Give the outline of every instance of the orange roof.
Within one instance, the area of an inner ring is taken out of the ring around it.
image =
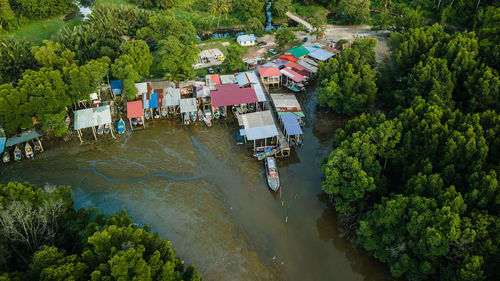
[[[293,56],[294,55],[289,54],[286,54],[282,55],[278,58],[284,61],[287,61],[296,62],[298,59]]]
[[[143,108],[143,104],[142,100],[136,100],[138,101],[133,101],[127,102],[127,118],[131,118],[142,117],[144,114]]]
[[[211,76],[210,74],[210,79],[211,83],[215,83],[216,85],[220,85],[221,83],[219,74],[212,74]]]
[[[264,77],[268,77],[281,76],[281,74],[279,68],[275,66],[270,66],[272,67],[259,67],[258,70],[260,76],[264,78]]]

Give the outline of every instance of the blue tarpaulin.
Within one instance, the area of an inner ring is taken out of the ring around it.
[[[158,108],[158,93],[154,92],[155,93],[151,94],[149,104],[149,108]]]
[[[6,138],[4,137],[0,137],[0,153],[1,155],[4,151],[4,147],[6,142]]]
[[[112,91],[114,95],[121,95],[124,87],[123,84],[124,83],[120,80],[113,80],[109,82],[111,83],[110,84],[111,90]]]
[[[34,129],[30,129],[32,130],[27,131],[13,137],[7,139],[5,146],[8,147],[16,145],[39,137],[42,136],[43,132],[42,134],[38,132]]]
[[[300,135],[304,134],[298,122],[296,115],[292,113],[288,113],[288,114],[279,115],[282,120],[285,128],[286,134],[290,136],[295,135]]]

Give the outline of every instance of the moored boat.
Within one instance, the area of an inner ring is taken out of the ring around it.
[[[8,151],[4,151],[4,153],[2,159],[3,163],[7,163],[10,162],[10,155]]]
[[[212,125],[212,115],[210,109],[205,109],[205,113],[203,119],[203,120],[208,127],[211,127]]]
[[[146,110],[145,113],[145,117],[148,121],[151,117],[151,113],[150,110]]]
[[[198,121],[202,121],[204,120],[204,116],[202,110],[200,109],[198,109]]]
[[[165,106],[162,106],[161,109],[161,113],[162,117],[166,117],[167,115],[168,110],[167,109]]]
[[[20,148],[16,146],[14,150],[14,160],[16,161],[20,161],[22,157],[22,153],[20,149],[18,149]]]
[[[275,158],[273,156],[269,156],[264,160],[265,165],[267,180],[269,186],[273,191],[277,191],[278,190],[280,186],[279,177],[278,171]]]
[[[143,117],[138,117],[137,119],[138,125],[143,125],[144,121]]]
[[[138,124],[138,120],[136,118],[132,118],[132,124],[133,126],[137,126]]]
[[[216,109],[215,108],[213,114],[214,112],[214,117],[215,119],[219,119],[220,118],[220,114],[218,110]]]
[[[98,135],[102,135],[104,131],[104,125],[102,124],[100,125],[99,125],[97,129],[97,133]]]
[[[34,157],[34,153],[32,148],[30,144],[27,142],[26,141],[25,150],[25,154],[28,159],[29,159]]]
[[[184,122],[184,125],[188,125],[190,124],[190,120],[189,113],[187,112],[185,113],[184,114],[184,120],[183,118]]]
[[[193,122],[197,120],[197,112],[190,112],[189,114],[190,118]]]
[[[120,119],[117,124],[117,130],[119,134],[121,134],[125,133],[126,128],[125,127],[125,121],[124,123],[123,119]]]
[[[111,128],[111,123],[110,125],[109,123],[105,125],[104,128],[104,133],[107,134],[110,132]]]

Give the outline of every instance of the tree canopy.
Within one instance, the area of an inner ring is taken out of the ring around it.
[[[147,225],[143,228],[138,227],[124,210],[118,214],[107,216],[98,213],[96,209],[74,209],[71,188],[66,186],[40,188],[28,183],[11,183],[0,186],[0,250],[0,280],[7,280],[172,280],[198,281],[202,279],[192,264],[186,268],[182,260],[176,256],[176,250],[171,247],[171,243],[163,239],[156,233],[151,233]]]

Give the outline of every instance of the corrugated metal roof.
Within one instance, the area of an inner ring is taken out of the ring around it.
[[[274,104],[277,109],[277,111],[284,111],[279,109],[282,109],[280,108],[287,109],[289,110],[287,111],[302,111],[300,104],[294,94],[271,94],[271,100],[272,98]]]
[[[236,79],[239,87],[244,87],[250,84],[250,82],[247,76],[244,72],[243,72],[236,74]]]
[[[221,75],[220,78],[221,84],[234,84],[235,82],[235,76],[233,75]]]
[[[270,77],[281,76],[281,74],[278,67],[276,66],[272,66],[270,67],[258,67],[257,69],[261,77]]]
[[[110,80],[110,85],[111,91],[112,91],[114,95],[121,95],[124,87],[123,84],[124,83],[120,80],[112,80],[111,82]]]
[[[174,88],[165,88],[162,101],[162,106],[176,106],[180,104],[180,95],[181,97],[180,91],[181,93],[180,89]]]
[[[250,87],[251,88],[241,88],[236,84],[229,84],[227,85],[217,85],[215,91],[211,91],[211,102],[214,107],[223,106],[236,105],[257,102],[258,100],[254,89]]]
[[[329,59],[334,56],[335,56],[335,54],[330,52],[323,49],[318,49],[314,51],[309,53],[308,56],[321,61],[325,61]]]
[[[144,94],[148,92],[147,82],[142,82],[140,83],[135,83],[135,86],[138,92],[137,94],[140,95]]]
[[[285,53],[289,53],[294,56],[294,57],[298,59],[308,54],[309,52],[309,50],[303,46],[300,46],[293,48],[285,52]]]
[[[294,114],[290,113],[286,114],[280,115],[280,117],[284,125],[286,134],[290,136],[295,135],[299,135],[303,134],[303,132],[298,122],[297,118]]]
[[[288,68],[289,69],[284,69],[280,70],[282,74],[286,76],[296,82],[300,82],[304,80],[305,77]]]
[[[248,140],[253,140],[267,138],[277,136],[278,132],[274,123],[274,120],[272,116],[270,111],[260,111],[262,112],[257,112],[245,114],[242,115],[244,130],[245,128],[245,133]]]
[[[13,137],[11,137],[6,140],[5,147],[9,147],[12,146],[34,139],[43,135],[44,134],[43,132],[39,132],[35,129],[31,129]]]
[[[74,130],[78,130],[107,124],[112,123],[111,116],[110,105],[104,105],[106,106],[95,107],[79,110],[74,112]]]
[[[303,58],[302,60],[308,63],[309,64],[310,64],[315,67],[318,67],[318,63],[311,59],[307,58]]]
[[[297,64],[300,65],[309,70],[313,73],[316,73],[318,70],[318,68],[302,60],[297,61]]]
[[[130,118],[143,117],[144,113],[142,100],[139,100],[135,101],[131,101],[127,102],[127,118]]]
[[[257,84],[252,84],[252,87],[255,91],[257,98],[259,102],[263,102],[267,101],[267,99],[263,89],[260,83],[255,83]]]
[[[201,86],[196,88],[196,92],[197,98],[208,97],[210,96],[210,90],[208,86]]]
[[[248,35],[244,34],[246,35],[241,35],[237,37],[237,42],[239,43],[244,42],[248,42],[257,40],[257,37],[253,34]]]
[[[196,99],[194,98],[187,98],[185,99],[181,99],[180,102],[180,111],[181,113],[192,112],[197,112],[198,109],[196,103]]]

